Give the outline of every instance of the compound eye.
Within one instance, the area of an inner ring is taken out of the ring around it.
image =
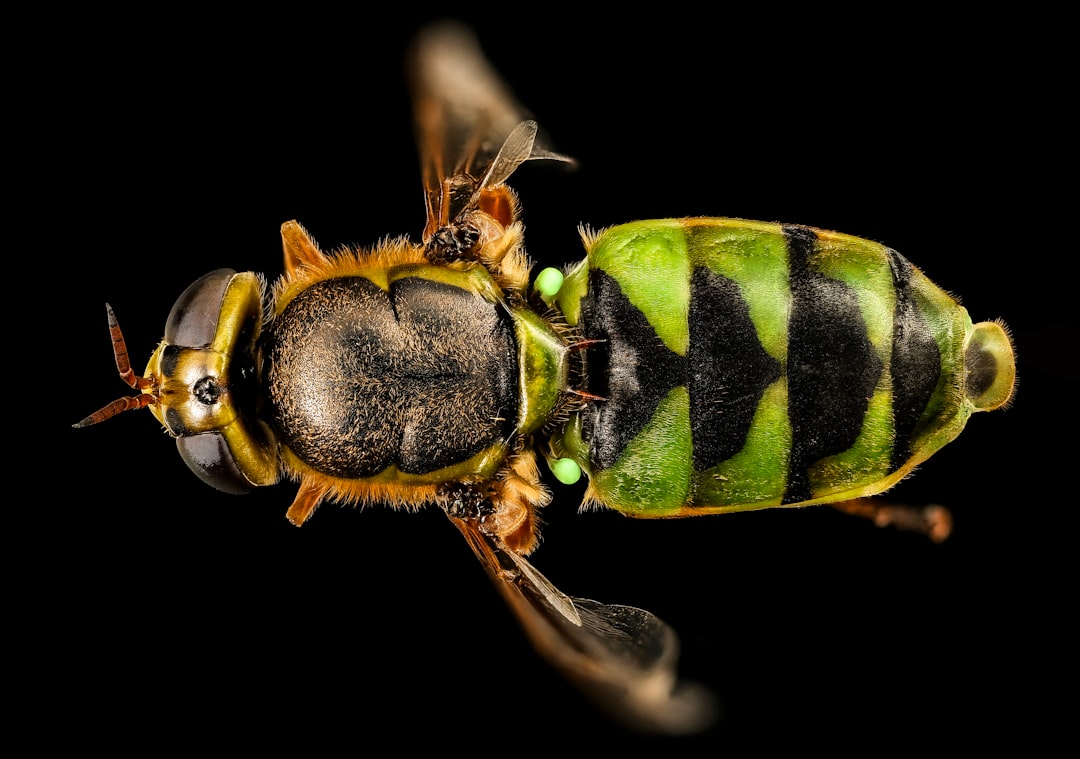
[[[177,438],[176,442],[180,454],[189,467],[198,477],[211,486],[221,491],[232,494],[244,494],[250,492],[254,486],[242,472],[238,466],[223,436],[215,431]]]
[[[169,345],[194,348],[209,347],[216,334],[224,295],[229,284],[236,272],[230,269],[218,269],[203,276],[190,285],[179,297],[173,306],[168,318],[165,329],[165,340]]]

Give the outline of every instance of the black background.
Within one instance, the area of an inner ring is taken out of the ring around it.
[[[897,249],[963,302],[975,320],[1003,317],[1017,340],[1021,381],[1013,409],[972,419],[967,432],[891,493],[896,501],[946,503],[956,516],[956,535],[942,546],[820,508],[660,522],[630,521],[612,512],[576,514],[580,491],[563,489],[544,514],[547,524],[535,564],[568,593],[648,608],[670,622],[682,635],[684,675],[712,686],[724,706],[719,727],[696,738],[655,742],[660,750],[921,745],[1041,738],[1058,720],[1041,684],[1076,672],[1059,647],[1076,591],[1056,591],[1075,561],[1053,543],[1074,503],[1076,355],[1074,212],[1057,210],[1057,181],[1073,179],[1075,154],[1065,144],[1055,47],[1039,38],[1055,25],[882,16],[879,20],[665,16],[588,21],[545,7],[508,15],[495,8],[469,15],[491,57],[561,150],[581,160],[577,172],[529,164],[513,180],[523,202],[529,254],[559,265],[584,255],[575,228],[666,216],[721,215],[804,223],[872,238]],[[149,413],[131,414],[76,432],[67,425],[127,390],[115,377],[102,303],[113,304],[139,370],[159,338],[170,305],[187,284],[214,267],[280,273],[280,223],[297,218],[326,249],[421,231],[425,219],[401,56],[424,12],[389,9],[391,19],[292,18],[65,19],[66,34],[40,53],[65,47],[73,63],[41,89],[27,144],[46,138],[16,208],[42,215],[23,260],[54,284],[26,321],[49,324],[45,385],[47,473],[18,511],[34,524],[9,534],[10,550],[31,554],[14,583],[31,669],[24,706],[61,722],[81,743],[122,748],[291,746],[302,749],[437,745],[508,753],[563,745],[618,748],[651,745],[607,722],[536,657],[459,535],[440,514],[324,506],[301,531],[283,519],[295,489],[289,483],[241,498],[218,494],[195,480]]]

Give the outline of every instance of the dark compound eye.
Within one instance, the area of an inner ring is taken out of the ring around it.
[[[237,465],[235,460],[223,436],[219,433],[213,432],[177,438],[177,447],[182,457],[192,471],[202,480],[218,490],[232,494],[243,494],[251,491],[254,487]]]
[[[214,338],[217,330],[222,300],[229,283],[236,272],[230,269],[218,269],[203,276],[190,285],[179,297],[172,308],[165,327],[165,340],[169,345],[198,348],[209,346]]]

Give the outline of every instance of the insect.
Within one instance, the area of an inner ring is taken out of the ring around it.
[[[524,247],[517,197],[505,183],[525,160],[570,161],[551,149],[460,29],[440,26],[421,36],[414,55],[414,89],[427,220],[419,243],[402,237],[365,249],[324,253],[296,221],[282,226],[286,272],[269,288],[253,273],[218,269],[195,282],[177,299],[145,373],[137,377],[111,308],[109,322],[120,376],[139,394],[113,402],[78,425],[94,424],[127,409],[148,408],[176,440],[182,458],[199,477],[225,492],[243,492],[290,478],[300,486],[286,516],[299,526],[325,501],[441,508],[465,538],[542,653],[612,713],[638,728],[677,733],[701,729],[711,715],[709,694],[675,677],[676,635],[648,611],[570,597],[552,585],[528,560],[538,542],[540,510],[552,499],[537,466],[542,458],[559,482],[588,476],[587,504],[647,519],[826,503],[943,535],[947,516],[870,502],[961,432],[970,413],[1006,405],[1016,378],[1011,342],[1000,323],[972,324],[964,310],[900,255],[877,243],[808,227],[716,218],[641,221],[583,235],[587,257],[564,270],[533,272]]]

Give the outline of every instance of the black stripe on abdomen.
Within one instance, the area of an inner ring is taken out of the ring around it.
[[[781,364],[766,352],[762,345],[739,287],[735,282],[704,267],[696,267],[692,273],[689,312],[688,384],[693,452],[693,468],[701,472],[738,453],[744,446],[756,412],[766,388],[781,376]]]
[[[644,428],[654,415],[659,404],[674,388],[686,382],[686,359],[668,348],[641,311],[631,303],[615,279],[602,270],[594,269],[590,272],[589,291],[581,305],[585,337],[598,342],[589,348],[588,390],[606,400],[594,405],[591,413],[583,415],[583,438],[589,443],[594,467],[601,469],[613,467],[627,446]]]
[[[890,370],[893,388],[894,442],[889,469],[895,471],[911,457],[911,441],[923,413],[932,399],[941,374],[941,357],[938,345],[926,320],[917,306],[911,283],[914,273],[912,265],[896,251],[886,249],[893,275],[896,300]]]
[[[856,294],[849,285],[820,274],[812,266],[817,240],[816,232],[806,227],[785,225],[783,229],[788,248],[791,297],[788,344],[789,417],[792,430],[792,446],[787,487],[783,503],[796,503],[812,497],[807,468],[824,457],[841,453],[853,445],[860,434],[869,403],[880,378],[883,366],[869,339]]]

